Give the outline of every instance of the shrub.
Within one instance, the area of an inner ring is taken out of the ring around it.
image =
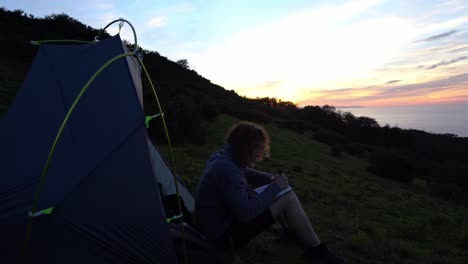
[[[271,123],[272,120],[270,116],[263,112],[258,110],[254,110],[236,109],[227,109],[226,111],[228,114],[240,119],[254,122],[265,123]]]
[[[364,156],[364,155],[366,152],[367,151],[365,146],[361,144],[357,143],[348,143],[343,145],[343,149],[348,153],[354,156],[358,156],[359,157]]]
[[[216,105],[209,103],[203,103],[201,107],[201,113],[200,113],[203,118],[204,119],[211,122],[215,120],[220,113]]]
[[[206,126],[203,124],[199,106],[190,98],[186,96],[180,96],[171,101],[167,102],[164,106],[165,118],[171,140],[174,143],[183,143],[202,144],[205,142]],[[150,136],[160,142],[165,142],[165,134],[162,122],[160,118],[158,118],[150,123],[149,132]]]
[[[340,145],[335,145],[331,148],[331,152],[332,156],[337,157],[341,156],[342,150],[342,149]]]
[[[275,122],[278,127],[281,128],[286,128],[298,131],[303,131],[304,129],[304,125],[303,121],[295,120],[276,120]]]
[[[377,175],[393,179],[404,182],[411,182],[413,178],[412,170],[412,166],[408,160],[404,157],[388,151],[378,150],[380,151],[374,151],[371,155],[371,161],[372,165],[368,169]]]
[[[446,200],[451,200],[455,201],[462,202],[468,201],[468,193],[464,192],[462,188],[458,185],[454,183],[433,183],[435,184],[431,184],[430,188],[432,193],[436,195],[441,197]]]
[[[317,140],[321,142],[332,146],[335,145],[339,144],[343,145],[347,142],[347,138],[341,134],[338,133],[332,130],[324,129],[320,129],[312,135]]]
[[[440,163],[433,167],[431,172],[432,176],[438,183],[445,184],[451,183],[461,187],[461,190],[468,191],[468,177],[465,176],[468,175],[468,164],[463,162],[455,161],[446,161]]]

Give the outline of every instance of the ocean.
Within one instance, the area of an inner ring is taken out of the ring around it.
[[[453,104],[451,105],[430,105],[408,106],[378,107],[337,107],[337,110],[353,113],[356,116],[365,116],[373,118],[382,126],[388,124],[391,126],[397,126],[401,128],[408,128],[421,130],[432,133],[447,133],[454,134],[461,137],[468,137],[468,104]]]

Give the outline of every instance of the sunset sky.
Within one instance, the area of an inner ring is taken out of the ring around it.
[[[160,1],[138,0],[132,1],[92,0],[70,1],[36,0],[32,1],[14,0],[0,0],[0,6],[10,9],[21,9],[36,16],[43,16],[63,12],[95,28],[101,28],[114,19],[122,17],[132,22],[137,31],[139,43],[143,48],[156,51],[172,60],[186,59],[199,74],[228,89],[249,97],[274,97],[295,102],[300,105],[319,104],[377,106],[425,104],[468,103],[468,0],[434,1],[359,0],[355,1],[276,1],[270,0],[252,1]],[[133,43],[133,36],[128,27],[123,28],[121,35]],[[117,33],[118,27],[111,28],[110,33]]]

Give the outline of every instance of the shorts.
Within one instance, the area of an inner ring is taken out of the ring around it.
[[[275,221],[269,209],[266,209],[264,212],[250,221],[245,223],[234,221],[228,228],[226,232],[213,242],[215,246],[218,250],[224,250],[232,247],[236,248],[240,248],[246,246],[250,240],[260,233],[264,231],[273,225]]]

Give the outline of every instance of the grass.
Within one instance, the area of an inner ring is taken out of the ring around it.
[[[412,184],[404,184],[370,174],[366,169],[369,164],[364,160],[342,153],[338,156],[332,156],[331,147],[314,141],[309,133],[301,134],[272,126],[266,126],[271,136],[271,158],[257,165],[258,169],[274,173],[279,169],[288,175],[295,190],[321,239],[327,242],[331,248],[348,258],[350,263],[468,263],[468,209],[430,196],[423,184],[417,181]],[[239,120],[227,116],[220,116],[215,123],[209,124],[206,145],[180,145],[175,148],[175,152],[178,173],[194,190],[204,167],[205,162],[214,151],[222,147],[224,134],[230,126]],[[273,232],[269,231],[262,234],[251,242],[247,250],[238,252],[235,263],[307,263],[302,257],[302,250],[297,246],[282,240]]]

